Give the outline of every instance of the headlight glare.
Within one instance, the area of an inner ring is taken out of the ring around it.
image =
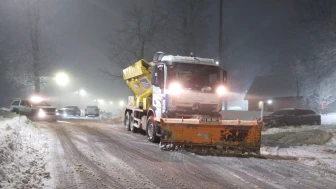
[[[45,111],[43,109],[39,109],[38,113],[38,117],[45,117],[46,115]]]
[[[179,83],[173,82],[175,83],[171,83],[169,87],[169,94],[176,95],[180,94],[182,91],[182,87]]]
[[[216,89],[216,93],[221,96],[225,95],[226,93],[226,88],[224,86],[220,86]]]

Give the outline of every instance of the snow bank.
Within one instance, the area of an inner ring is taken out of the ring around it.
[[[313,166],[317,166],[322,168],[326,168],[330,167],[336,170],[336,126],[302,126],[300,127],[295,127],[273,128],[267,130],[262,132],[262,141],[261,154],[266,156],[296,159],[301,162],[307,165]]]
[[[0,111],[0,117],[1,119],[6,118],[13,118],[17,116],[15,113],[5,110],[1,108]]]
[[[312,130],[296,132],[281,132],[276,134],[264,135],[262,137],[262,144],[265,145],[269,146],[288,147],[293,146],[312,145],[314,144],[319,145],[323,145],[330,141],[333,136],[332,133],[315,129],[317,130]]]
[[[1,112],[1,110],[4,111],[10,112],[10,109],[3,107],[1,107],[0,110]]]
[[[322,126],[323,125],[336,125],[336,113],[330,113],[326,115],[321,115]]]
[[[0,118],[0,188],[43,188],[44,186],[43,179],[51,177],[50,176],[49,172],[46,172],[46,163],[44,159],[48,152],[47,147],[46,138],[34,127],[33,123],[24,116],[18,117],[18,116],[11,119]]]

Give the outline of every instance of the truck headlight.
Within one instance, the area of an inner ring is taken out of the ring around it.
[[[38,113],[38,117],[45,117],[46,114],[44,110],[43,109],[39,109]]]
[[[224,86],[220,86],[216,89],[216,93],[221,96],[225,95],[226,93],[226,88]]]
[[[32,100],[30,101],[34,103],[38,103],[44,100],[39,96],[32,96],[30,100]]]
[[[171,83],[169,87],[169,93],[173,95],[177,95],[181,93],[182,91],[182,86],[178,83]]]

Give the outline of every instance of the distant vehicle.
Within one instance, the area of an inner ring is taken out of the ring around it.
[[[10,109],[11,111],[21,115],[26,115],[26,116],[31,118],[34,120],[47,120],[56,121],[56,109],[46,102],[41,98],[35,97],[33,97],[33,98],[29,100],[23,99],[17,99],[12,102]]]
[[[81,114],[81,112],[78,106],[67,106],[63,108],[64,109],[58,110],[58,112],[59,114],[65,116],[80,116]]]
[[[93,116],[98,117],[99,115],[99,108],[96,106],[87,106],[85,110],[85,117],[88,116]]]
[[[298,109],[293,108],[289,109],[285,109],[279,110],[267,116],[264,116],[263,119],[264,125],[270,127],[284,126],[291,125],[321,125],[321,116],[314,111],[313,110],[305,109]]]

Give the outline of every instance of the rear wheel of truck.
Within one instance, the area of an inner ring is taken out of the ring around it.
[[[159,140],[160,138],[156,136],[156,126],[153,115],[148,118],[146,130],[148,140],[151,142],[155,143],[159,142]]]
[[[138,132],[137,131],[137,129],[134,125],[134,113],[131,113],[130,118],[130,131],[134,133]]]
[[[126,112],[125,119],[124,123],[125,122],[126,129],[129,131],[130,131],[130,112]]]

